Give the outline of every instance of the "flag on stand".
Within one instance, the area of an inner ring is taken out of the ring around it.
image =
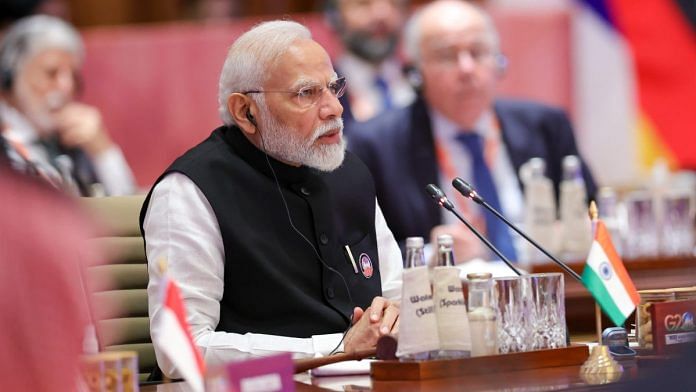
[[[152,339],[176,367],[179,373],[188,383],[194,392],[204,392],[204,384],[205,364],[198,349],[194,344],[186,316],[185,308],[176,281],[167,277],[165,272],[162,277],[162,294],[161,299],[163,305],[161,309],[162,314],[156,320],[157,325],[152,328]]]
[[[591,247],[582,275],[582,282],[591,293],[605,314],[618,326],[622,326],[630,314],[634,311],[640,300],[638,293],[612,243],[608,232],[603,222],[599,219],[596,223],[595,238]]]

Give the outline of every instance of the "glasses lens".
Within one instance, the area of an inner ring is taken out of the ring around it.
[[[343,95],[345,91],[346,87],[346,81],[345,77],[341,77],[329,84],[329,88],[332,94],[336,96],[337,98],[341,98]]]

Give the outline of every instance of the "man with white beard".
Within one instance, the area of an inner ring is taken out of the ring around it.
[[[58,18],[44,15],[35,15],[18,20],[7,31],[0,44],[0,118],[3,122],[2,135],[6,142],[7,154],[13,166],[21,171],[38,175],[56,187],[69,193],[83,195],[101,194],[116,195],[133,193],[136,189],[133,176],[121,151],[111,140],[103,123],[98,109],[76,101],[80,88],[79,75],[84,55],[84,47],[78,32],[74,28]]]
[[[364,164],[345,149],[339,99],[344,92],[345,80],[336,74],[326,51],[312,39],[309,31],[302,25],[287,21],[264,22],[237,38],[229,51],[219,79],[219,109],[224,125],[213,131],[209,137],[177,159],[156,182],[141,210],[141,227],[146,243],[150,280],[148,288],[152,336],[162,333],[156,327],[163,314],[158,298],[162,283],[158,262],[166,259],[168,275],[179,281],[193,338],[208,365],[231,360],[291,351],[296,358],[372,348],[381,335],[397,333],[402,261],[400,251],[377,206],[372,178]],[[155,342],[158,365],[169,378],[181,376]]]

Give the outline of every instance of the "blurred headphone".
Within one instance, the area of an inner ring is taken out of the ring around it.
[[[19,61],[23,56],[27,48],[28,35],[18,37],[14,40],[3,40],[2,45],[0,48],[0,88],[4,91],[10,91],[12,88],[15,70]]]

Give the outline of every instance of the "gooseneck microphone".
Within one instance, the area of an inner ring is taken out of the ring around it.
[[[506,218],[499,212],[487,203],[475,190],[470,184],[458,177],[456,177],[452,182],[453,187],[464,196],[483,206],[524,238],[558,265],[566,272],[579,282],[581,282],[581,277],[566,264],[555,257],[539,244]]]
[[[439,205],[454,214],[461,222],[465,224],[470,231],[471,231],[511,269],[519,276],[522,275],[513,265],[497,248],[466,220],[461,215],[457,213],[454,207],[442,190],[433,184],[428,184],[425,189],[435,201]]]

